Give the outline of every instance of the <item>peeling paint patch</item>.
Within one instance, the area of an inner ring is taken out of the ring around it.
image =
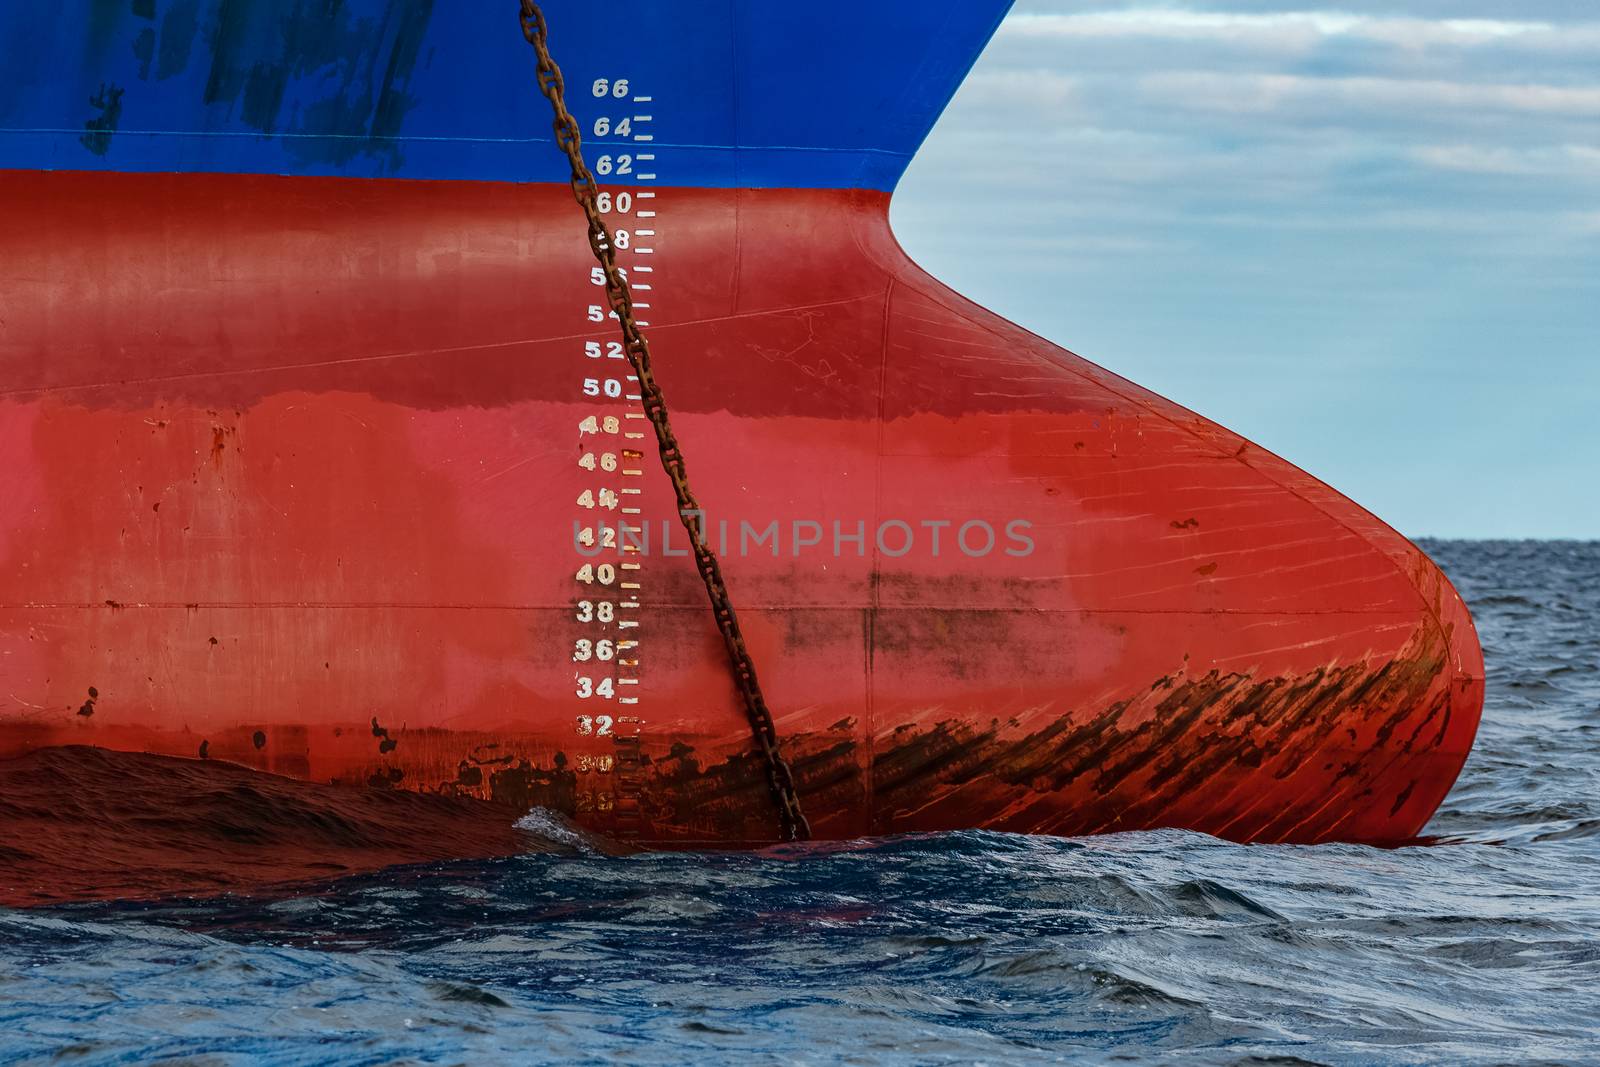
[[[393,738],[385,727],[381,726],[376,716],[371,718],[371,731],[373,736],[380,739],[378,749],[380,754],[389,754],[397,748],[398,743],[397,739]]]
[[[86,149],[103,158],[109,151],[112,140],[121,118],[124,89],[118,86],[102,84],[98,92],[91,97],[88,103],[99,112],[84,123],[86,132],[79,139]]]
[[[315,131],[323,136],[289,139],[288,148],[305,159],[340,164],[361,154],[388,155],[399,165],[396,137],[406,114],[416,101],[405,91],[433,12],[434,0],[397,0],[383,18],[365,17],[346,5],[335,3],[260,4],[250,0],[220,0],[209,28],[211,61],[203,98],[207,105],[224,104],[248,125],[266,134]],[[298,97],[313,85],[324,87],[307,101]],[[163,40],[163,70],[169,42]]]

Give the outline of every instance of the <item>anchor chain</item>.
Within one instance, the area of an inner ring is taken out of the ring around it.
[[[739,690],[756,744],[764,757],[771,795],[777,807],[782,839],[789,841],[809,839],[810,830],[802,810],[791,767],[781,756],[776,728],[758,680],[752,656],[748,651],[717,560],[704,535],[704,515],[689,485],[684,457],[671,425],[663,394],[653,375],[650,349],[633,314],[633,297],[625,274],[617,267],[612,234],[599,209],[597,183],[583,159],[579,126],[565,105],[563,75],[549,52],[546,19],[535,0],[520,0],[522,33],[537,55],[539,89],[552,105],[557,144],[570,162],[572,190],[587,219],[589,244],[604,274],[607,300],[620,323],[626,357],[637,377],[644,411],[654,429],[662,464],[674,488],[680,518],[694,548],[694,556],[726,648],[734,683]]]

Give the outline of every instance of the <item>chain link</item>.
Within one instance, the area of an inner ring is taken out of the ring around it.
[[[617,267],[612,234],[599,209],[597,183],[582,157],[580,127],[565,105],[563,77],[548,48],[548,26],[536,0],[521,0],[521,32],[537,54],[539,88],[553,108],[557,144],[570,162],[572,191],[587,217],[589,244],[604,274],[607,299],[620,322],[625,354],[638,379],[644,411],[654,428],[662,464],[673,485],[682,523],[687,532],[729,659],[733,680],[741,695],[754,738],[764,757],[771,795],[778,809],[781,837],[788,841],[809,839],[810,834],[790,767],[779,752],[778,735],[756,675],[754,662],[746,646],[718,562],[705,537],[703,513],[689,485],[684,457],[672,428],[663,394],[653,375],[649,346],[634,317],[631,289],[624,273]]]

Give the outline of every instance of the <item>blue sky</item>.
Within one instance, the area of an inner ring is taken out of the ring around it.
[[[1321,477],[1411,536],[1600,538],[1600,4],[1592,0],[1393,0],[1326,5],[1306,0],[1230,0],[1172,5],[1075,0],[1021,0],[904,179],[892,213],[897,236],[919,262],[960,291],[1059,344],[1229,426]]]

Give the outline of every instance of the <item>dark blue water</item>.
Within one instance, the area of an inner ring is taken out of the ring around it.
[[[863,843],[787,855],[540,857],[387,872],[289,899],[0,911],[0,1062],[334,1063],[693,1062],[870,1064],[1104,1062],[1403,1064],[1600,1063],[1600,544],[1428,543],[1474,607],[1490,664],[1489,701],[1476,753],[1431,830],[1442,843],[1390,852],[1352,846],[1242,847],[1176,831],[1067,841],[975,833]]]

